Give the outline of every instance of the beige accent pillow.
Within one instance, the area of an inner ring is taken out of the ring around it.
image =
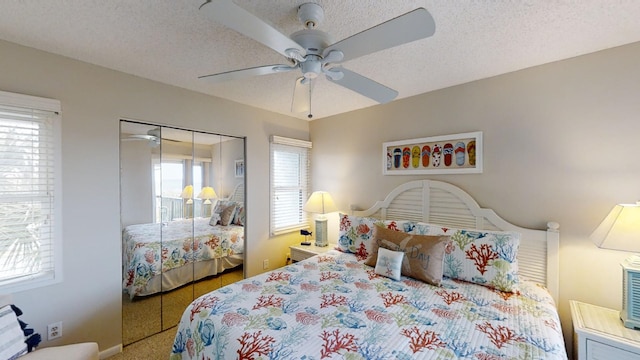
[[[443,262],[445,250],[445,245],[450,241],[449,236],[412,235],[407,233],[389,229],[376,225],[373,232],[373,248],[372,254],[364,264],[371,266],[376,266],[379,247],[395,251],[402,251],[405,255],[402,262],[401,274],[407,276],[435,285],[440,285],[443,275]]]
[[[235,213],[236,206],[237,205],[233,204],[224,209],[221,214],[220,217],[220,223],[222,226],[226,226],[230,224],[232,220]]]

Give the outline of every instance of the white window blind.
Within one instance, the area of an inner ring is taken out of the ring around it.
[[[0,91],[0,292],[11,292],[50,284],[61,280],[62,274],[61,258],[60,171],[60,102],[56,100],[46,99]]]
[[[270,181],[271,195],[270,233],[276,235],[297,230],[308,226],[308,220],[307,215],[302,209],[308,197],[308,192],[310,181],[310,150],[313,144],[308,141],[272,136],[270,148],[271,158],[271,177]]]

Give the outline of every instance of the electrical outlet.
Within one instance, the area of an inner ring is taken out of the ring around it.
[[[49,341],[58,338],[62,336],[62,321],[58,321],[60,322],[53,323],[48,325],[47,327],[48,337],[47,337]]]
[[[263,269],[265,270],[269,268],[269,259],[264,259],[263,262]]]

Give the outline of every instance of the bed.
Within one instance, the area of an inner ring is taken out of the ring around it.
[[[567,359],[560,322],[554,301],[558,294],[558,224],[551,222],[545,230],[524,229],[506,222],[489,209],[483,209],[466,193],[453,185],[437,181],[419,180],[401,185],[368,210],[340,215],[339,241],[335,250],[236,283],[204,295],[193,301],[184,311],[173,344],[171,359],[413,359]],[[397,235],[400,240],[402,261],[398,267],[393,246],[385,245]],[[482,276],[467,271],[467,264],[457,264],[459,250],[468,255],[474,271],[480,271]],[[422,268],[437,272],[428,282],[418,276]],[[406,258],[423,265],[406,267]],[[414,253],[416,248],[431,251],[430,255]],[[367,265],[376,250],[375,267]],[[377,250],[370,247],[375,243],[379,244]],[[439,253],[442,262],[435,261]]]
[[[123,230],[123,289],[132,299],[137,296],[145,296],[175,289],[183,285],[242,265],[244,256],[244,196],[244,187],[239,184],[234,190],[232,198],[217,201],[213,214],[218,217],[226,209],[230,209],[228,222],[221,226],[219,219],[203,218],[183,219],[162,223],[137,224],[126,226]],[[228,207],[234,205],[233,211]]]

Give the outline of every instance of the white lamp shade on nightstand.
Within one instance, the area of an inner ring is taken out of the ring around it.
[[[590,238],[598,247],[608,249],[638,252],[640,251],[640,203],[634,204],[619,204],[615,206],[591,235]],[[623,301],[622,310],[620,316],[625,327],[630,328],[640,328],[640,256],[634,255],[627,259],[622,263],[623,277]]]
[[[640,252],[640,206],[637,202],[636,204],[619,204],[615,206],[601,223],[590,236],[591,240],[600,248],[628,251]]]
[[[330,194],[324,191],[316,191],[311,195],[303,207],[303,210],[307,212],[319,214],[316,218],[315,223],[315,228],[316,246],[328,246],[327,231],[327,220],[324,214],[337,211],[335,204]]]

